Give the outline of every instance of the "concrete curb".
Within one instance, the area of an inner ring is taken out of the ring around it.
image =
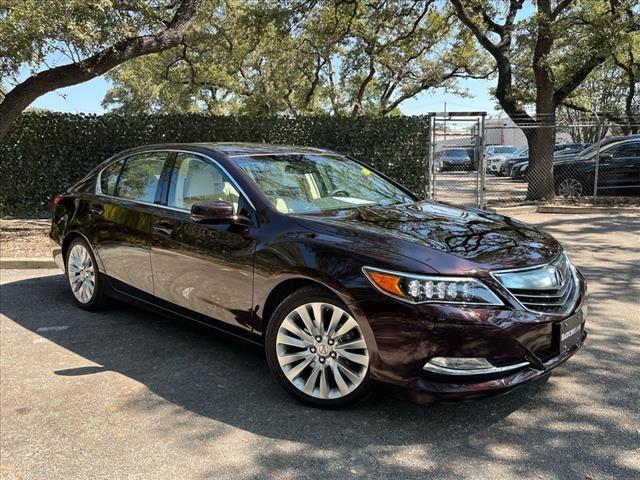
[[[541,205],[538,209],[538,213],[558,213],[581,214],[605,214],[628,213],[636,213],[640,214],[640,207],[600,207],[578,206],[565,206]]]
[[[57,265],[53,259],[49,257],[0,257],[0,269],[4,270],[7,269],[58,269]]]
[[[609,214],[632,213],[640,214],[640,207],[600,207],[578,206],[542,205],[529,205],[527,206],[505,207],[487,207],[487,210],[506,216],[516,214],[531,213],[554,214]]]
[[[532,213],[537,213],[539,206],[537,205],[524,205],[526,206],[504,207],[486,207],[489,211],[503,215],[515,214]]]

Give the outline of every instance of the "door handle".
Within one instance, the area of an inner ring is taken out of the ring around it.
[[[98,203],[91,208],[91,212],[97,215],[101,215],[100,216],[104,214],[104,207]]]
[[[174,228],[173,227],[169,222],[163,221],[159,221],[153,225],[153,228],[156,232],[161,233],[168,236],[172,234]]]

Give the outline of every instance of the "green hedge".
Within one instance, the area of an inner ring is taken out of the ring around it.
[[[81,178],[93,167],[115,153],[138,145],[167,142],[225,141],[244,141],[324,147],[368,161],[376,168],[418,193],[423,193],[426,183],[426,159],[429,137],[427,117],[350,118],[340,117],[268,118],[244,117],[218,117],[195,115],[122,116],[108,114],[99,116],[55,113],[26,113],[20,117],[0,146],[0,216],[47,216],[49,200],[56,193],[61,192]]]

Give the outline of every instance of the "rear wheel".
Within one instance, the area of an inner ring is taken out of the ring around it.
[[[305,287],[287,297],[275,311],[267,328],[265,347],[269,368],[285,388],[297,398],[312,405],[329,408],[348,405],[361,399],[370,391],[369,368],[369,352],[362,330],[345,305],[327,292],[315,287]]]
[[[91,249],[85,240],[81,238],[76,238],[72,242],[69,248],[66,260],[66,272],[68,283],[76,303],[81,308],[88,310],[96,310],[103,306],[104,302],[104,296],[99,282],[97,264],[95,258]]]

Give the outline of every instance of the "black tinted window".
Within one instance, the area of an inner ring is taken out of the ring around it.
[[[154,203],[157,188],[165,161],[166,154],[162,153],[148,153],[128,157],[120,175],[116,190],[116,196],[127,199],[150,203]]]
[[[609,153],[615,158],[637,157],[640,156],[640,142],[632,142],[612,147],[607,153]]]
[[[101,174],[100,185],[101,192],[106,195],[115,195],[116,186],[117,182],[123,162],[124,161],[120,160],[108,166],[103,170]]]

